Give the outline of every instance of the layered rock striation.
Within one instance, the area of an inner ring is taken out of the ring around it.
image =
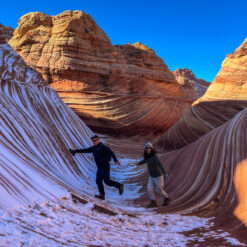
[[[205,215],[215,215],[218,223],[229,229],[246,241],[246,217],[245,213],[246,206],[243,200],[244,187],[246,183],[244,182],[246,167],[246,163],[247,153],[245,152],[246,146],[247,97],[245,87],[247,71],[247,58],[246,39],[241,46],[234,52],[226,57],[223,63],[220,71],[204,95],[194,103],[191,109],[171,128],[157,141],[156,146],[161,148],[163,155],[163,161],[171,178],[167,186],[167,190],[172,192],[175,198],[179,198],[174,203],[172,209],[193,211],[195,210]]]
[[[246,108],[247,104],[246,82],[247,68],[247,42],[246,40],[231,54],[226,56],[226,59],[223,61],[221,69],[212,83],[204,95],[195,102],[194,102],[192,107],[172,128],[168,130],[164,136],[159,139],[158,143],[168,150],[180,148],[196,140],[208,132],[220,126],[231,119],[239,112]]]
[[[0,201],[0,208],[8,208],[17,204],[29,204],[38,199],[51,199],[57,202],[57,197],[72,190],[85,198],[89,201],[93,201],[94,193],[96,191],[95,178],[96,167],[90,155],[77,155],[73,159],[67,148],[84,148],[90,145],[90,137],[93,133],[59,97],[55,91],[41,78],[39,73],[27,66],[24,62],[8,45],[0,45],[1,69],[0,94],[0,196],[5,199]],[[239,170],[245,172],[245,166],[240,162],[246,158],[246,136],[247,110],[236,105],[234,117],[229,104],[229,112],[216,115],[213,103],[210,110],[207,105],[211,102],[204,102],[204,119],[196,119],[207,125],[213,118],[218,121],[218,126],[212,126],[212,129],[204,130],[200,124],[195,124],[193,128],[201,130],[195,141],[187,139],[192,132],[186,136],[185,124],[180,126],[184,131],[184,136],[177,136],[172,140],[176,143],[176,137],[188,141],[179,149],[159,155],[170,177],[166,182],[166,190],[173,199],[170,206],[158,208],[158,212],[192,213],[205,216],[216,216],[216,221],[229,230],[237,232],[239,238],[246,242],[246,230],[242,222],[246,223],[245,206],[243,199],[245,176],[239,176]],[[118,148],[123,150],[121,161],[122,167],[112,167],[112,178],[125,183],[125,193],[121,196],[116,196],[116,190],[107,203],[101,202],[97,206],[102,210],[108,210],[109,207],[114,208],[116,214],[124,211],[117,209],[118,205],[129,206],[130,201],[139,203],[147,202],[146,185],[147,171],[145,167],[134,166],[135,158],[142,155],[143,149],[136,141],[135,145],[139,148],[131,148],[130,144],[125,146],[118,138],[115,143]],[[187,117],[187,131],[195,119]],[[134,153],[134,158],[130,160],[131,155],[123,156],[127,146],[130,154]],[[112,188],[106,187],[106,195],[112,195]],[[244,101],[234,101],[242,105]],[[235,188],[233,181],[235,176]]]
[[[225,100],[247,100],[247,38],[245,41],[232,53],[226,56],[225,60],[223,61],[221,69],[203,97],[198,100],[195,104],[202,101]]]
[[[185,92],[177,82],[174,76],[162,60],[157,56],[153,50],[140,43],[121,45],[112,45],[108,37],[89,15],[80,11],[66,11],[56,16],[49,16],[38,12],[26,14],[18,21],[18,27],[9,43],[22,57],[30,66],[41,72],[44,78],[58,93],[63,100],[95,131],[120,135],[145,135],[152,130],[153,134],[162,133],[169,128],[189,109],[194,97],[194,93]]]

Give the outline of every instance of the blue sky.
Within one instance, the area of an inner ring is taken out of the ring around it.
[[[6,26],[10,26],[16,29],[18,20],[21,16],[29,12],[39,11],[51,15],[55,15],[67,10],[81,10],[91,15],[108,36],[113,44],[119,44],[134,43],[139,41],[153,49],[166,63],[170,70],[174,70],[178,68],[190,68],[196,76],[205,80],[212,81],[220,69],[222,62],[227,54],[232,53],[244,40],[247,36],[247,0],[241,0],[156,0],[121,0],[85,0],[49,1],[45,0],[41,1],[18,1],[5,1],[1,2],[0,13],[0,23]]]

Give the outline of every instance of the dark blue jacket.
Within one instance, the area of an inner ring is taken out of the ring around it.
[[[93,153],[94,159],[96,164],[98,168],[105,168],[110,167],[110,164],[111,156],[116,163],[118,160],[110,148],[106,146],[101,142],[96,146],[92,146],[86,149],[79,149],[74,151],[77,153]]]

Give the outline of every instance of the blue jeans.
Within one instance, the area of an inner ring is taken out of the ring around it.
[[[96,181],[98,188],[99,192],[104,195],[105,194],[103,182],[103,180],[105,184],[109,186],[113,186],[114,187],[119,188],[121,184],[117,182],[110,179],[110,167],[105,167],[107,168],[98,168],[96,176]]]

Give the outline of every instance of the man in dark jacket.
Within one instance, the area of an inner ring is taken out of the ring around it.
[[[102,143],[97,135],[94,135],[91,139],[94,145],[88,148],[84,149],[70,150],[70,151],[73,156],[77,153],[93,153],[94,159],[98,169],[97,172],[96,177],[96,181],[98,188],[100,194],[94,196],[96,197],[103,200],[105,199],[105,193],[104,189],[103,180],[106,185],[111,186],[118,188],[120,196],[123,192],[123,184],[121,184],[117,182],[110,179],[110,161],[112,157],[114,161],[117,165],[120,165],[120,163],[110,148],[106,146]]]

